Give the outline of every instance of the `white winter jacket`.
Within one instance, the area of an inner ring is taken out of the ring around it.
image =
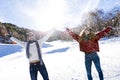
[[[30,63],[34,63],[35,62],[40,61],[39,58],[36,45],[37,44],[33,43],[30,45],[29,53],[30,51],[30,57],[28,59]],[[46,35],[42,38],[38,40],[38,41],[40,48],[41,54],[42,52],[41,48],[43,44],[52,34],[55,30],[56,29],[51,29],[53,30],[48,31]],[[13,37],[11,39],[15,41],[24,48],[26,48],[26,46],[27,42],[24,42],[17,39]]]

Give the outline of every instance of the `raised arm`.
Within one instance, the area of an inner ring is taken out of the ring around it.
[[[80,32],[79,36],[81,37],[86,29],[87,29],[87,27],[83,27],[85,28]]]
[[[26,42],[18,40],[17,38],[13,37],[11,37],[11,40],[15,41],[16,43],[24,48],[26,47]]]
[[[109,32],[110,32],[112,28],[109,26],[107,28],[103,30],[98,33],[97,34],[97,40],[98,40],[104,36]]]
[[[80,36],[77,34],[73,32],[68,28],[66,28],[66,30],[72,38],[76,40],[77,41],[79,41]]]
[[[38,40],[38,43],[41,45],[49,38],[56,29],[54,29],[56,28],[52,29],[48,31],[47,32],[47,33],[42,39]]]

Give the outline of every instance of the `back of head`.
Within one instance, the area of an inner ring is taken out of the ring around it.
[[[92,33],[92,28],[88,27],[85,27],[79,34],[79,36],[82,36],[84,33],[86,35],[90,33],[91,31]]]
[[[81,38],[87,37],[88,39],[92,39],[96,36],[92,28],[88,27],[87,27],[81,31],[79,35],[80,37],[81,35]]]

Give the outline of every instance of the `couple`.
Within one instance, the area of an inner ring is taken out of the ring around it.
[[[77,34],[73,32],[68,28],[66,28],[66,30],[69,34],[74,39],[79,43],[80,51],[84,52],[85,54],[85,65],[87,73],[88,80],[93,80],[92,77],[91,72],[92,60],[94,63],[96,68],[99,75],[100,80],[104,80],[103,73],[101,69],[99,55],[98,57],[97,53],[95,53],[99,51],[99,47],[98,40],[104,36],[109,32],[110,32],[111,28],[112,27],[107,27],[106,29],[98,33],[97,34],[93,33],[92,29],[90,29],[86,28],[81,31],[80,35]],[[30,72],[31,80],[37,80],[37,72],[39,71],[41,74],[43,78],[43,80],[49,80],[49,78],[47,70],[43,61],[41,53],[41,49],[42,43],[46,41],[55,30],[52,30],[47,32],[49,33],[42,38],[43,39],[37,40],[36,41],[35,36],[32,32],[28,33],[28,40],[26,46],[24,42],[22,42],[20,43],[24,46],[22,47],[26,47],[26,55],[29,60],[30,66],[29,68]],[[16,39],[13,39],[19,43],[20,41]],[[37,46],[34,46],[35,45]]]

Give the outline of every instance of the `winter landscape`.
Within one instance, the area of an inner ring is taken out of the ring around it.
[[[86,72],[84,62],[84,53],[79,51],[78,43],[75,40],[74,42],[68,41],[70,42],[65,41],[61,41],[57,40],[59,41],[47,42],[46,41],[42,47],[42,52],[43,58],[47,68],[49,74],[50,80],[87,80]],[[0,80],[30,80],[29,71],[29,64],[25,54],[25,49],[21,47],[17,44],[0,44],[0,66]],[[119,54],[120,52],[119,47],[120,49],[120,37],[115,37],[117,38],[109,38],[111,39],[104,38],[99,41],[100,47],[100,52],[98,52],[98,56],[99,55],[101,60],[101,64],[103,71],[105,80],[120,80],[120,58]],[[96,66],[92,65],[92,69],[93,71],[92,73],[94,80],[99,80],[98,75],[94,67]],[[42,78],[40,74],[38,74],[38,80],[42,80]]]
[[[51,35],[47,42],[44,42],[42,46],[42,54],[43,60],[46,66],[50,80],[88,80],[84,62],[85,62],[84,55],[85,57],[84,53],[79,50],[79,44],[69,36],[65,30],[66,28],[70,28],[71,30],[77,34],[79,34],[82,29],[86,27],[86,28],[90,28],[94,32],[98,32],[104,29],[108,26],[113,30],[99,41],[100,52],[98,52],[98,54],[100,58],[101,65],[104,76],[104,80],[120,80],[120,0],[35,0],[37,1],[31,0],[0,0],[0,80],[30,80],[29,67],[29,62],[27,58],[26,57],[26,53],[25,48],[24,48],[20,45],[18,41],[12,41],[11,36],[12,38],[14,37],[22,41],[27,41],[28,32],[32,31],[32,32],[36,33],[36,39],[38,39],[44,36],[50,30],[54,28],[55,29],[55,33]],[[99,80],[98,74],[94,65],[93,63],[92,68],[92,72],[93,80]],[[41,75],[39,72],[38,76],[38,80],[43,80]]]

